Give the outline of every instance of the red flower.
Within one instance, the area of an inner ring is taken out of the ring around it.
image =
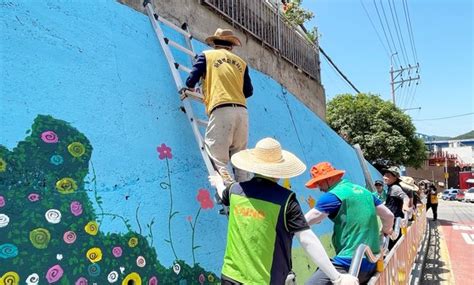
[[[209,209],[213,208],[214,204],[213,205],[213,200],[211,199],[209,191],[205,189],[199,189],[197,197],[197,201],[199,202],[202,209]]]
[[[187,218],[186,219],[190,222],[192,222],[192,216],[187,216]]]
[[[172,159],[172,157],[171,148],[167,146],[163,143],[162,142],[161,146],[157,147],[157,151],[159,152],[159,159],[163,160],[164,159]]]

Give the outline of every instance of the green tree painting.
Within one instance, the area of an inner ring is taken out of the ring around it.
[[[159,263],[155,249],[149,245],[147,238],[131,230],[125,234],[106,234],[100,231],[100,215],[95,212],[86,189],[85,177],[89,172],[90,160],[93,148],[86,136],[66,122],[54,118],[50,116],[39,115],[35,120],[28,137],[22,141],[11,151],[0,144],[0,284],[149,284],[213,284],[220,281],[213,273],[205,271],[197,262],[191,266],[178,259],[169,269]],[[101,199],[96,195],[96,202],[100,205]],[[127,223],[127,217],[119,217]]]

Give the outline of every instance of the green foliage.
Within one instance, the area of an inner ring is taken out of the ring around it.
[[[55,283],[60,284],[75,284],[78,279],[82,277],[88,280],[88,284],[109,284],[108,277],[113,270],[117,272],[117,284],[127,283],[127,276],[134,273],[140,278],[143,284],[147,284],[154,275],[161,284],[176,284],[184,282],[188,284],[209,284],[219,281],[212,273],[206,271],[198,265],[190,266],[180,260],[176,261],[181,268],[178,275],[171,267],[167,268],[159,263],[155,249],[149,245],[147,238],[130,230],[125,234],[103,233],[100,229],[99,213],[95,212],[87,191],[84,179],[89,172],[89,162],[93,149],[88,139],[81,133],[67,123],[48,116],[39,115],[35,120],[30,135],[11,151],[0,145],[0,213],[5,216],[0,217],[0,284],[16,284],[17,278],[23,285],[30,274],[39,274],[39,284],[48,284],[47,278],[54,278],[54,274],[46,272],[58,264],[64,272]],[[55,220],[54,213],[48,220],[45,215],[52,208],[61,213],[61,218]],[[127,224],[129,219],[112,214],[108,214],[114,217],[119,217]],[[101,198],[95,193],[96,203],[101,204]],[[114,253],[113,249],[118,247],[121,254]],[[58,181],[75,182],[58,184]],[[137,262],[144,259],[146,264]]]
[[[382,100],[379,96],[368,94],[358,94],[354,96],[350,94],[339,94],[328,103],[327,114],[327,118],[328,124],[350,144],[359,144],[364,152],[365,158],[375,164],[388,165],[402,165],[416,167],[420,167],[426,158],[425,147],[423,141],[415,136],[415,129],[410,117],[397,108],[390,102]]]
[[[294,0],[287,4],[286,12],[284,14],[286,19],[292,24],[296,26],[298,26],[302,25],[306,22],[314,18],[314,13],[305,9],[301,7],[302,1],[303,0]]]
[[[455,137],[451,139],[457,140],[468,139],[473,139],[474,137],[474,130],[471,131],[466,133]]]

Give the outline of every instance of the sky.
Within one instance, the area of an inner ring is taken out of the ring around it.
[[[405,67],[407,63],[416,64],[410,43],[404,11],[403,1],[407,4],[412,28],[416,54],[420,66],[419,73],[421,78],[418,85],[405,85],[396,91],[396,105],[403,109],[421,107],[421,110],[407,110],[418,132],[431,135],[455,136],[474,130],[474,115],[438,120],[425,120],[470,113],[474,112],[474,84],[473,15],[474,7],[473,0],[303,0],[303,7],[314,12],[315,18],[306,24],[307,29],[316,26],[321,34],[320,45],[349,79],[361,92],[379,94],[383,99],[391,100],[390,74],[390,53],[395,52],[381,6],[382,2],[398,54],[394,56],[394,62],[400,62]],[[322,79],[328,101],[338,93],[356,93],[335,71],[322,56]],[[400,47],[390,9],[389,3],[396,9],[401,33],[406,48]],[[376,2],[390,44],[393,48],[389,49],[375,7]],[[369,19],[371,19],[381,39],[379,39]],[[406,63],[403,54],[406,49]],[[364,5],[369,15],[364,11]]]

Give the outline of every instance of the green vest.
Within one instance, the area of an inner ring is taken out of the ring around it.
[[[332,240],[334,246],[338,257],[351,258],[359,245],[363,243],[369,246],[375,255],[380,251],[380,242],[377,219],[376,211],[373,198],[371,192],[361,186],[351,183],[347,180],[343,180],[330,188],[330,192],[338,197],[343,202],[336,217],[331,220],[334,222],[334,230]]]

